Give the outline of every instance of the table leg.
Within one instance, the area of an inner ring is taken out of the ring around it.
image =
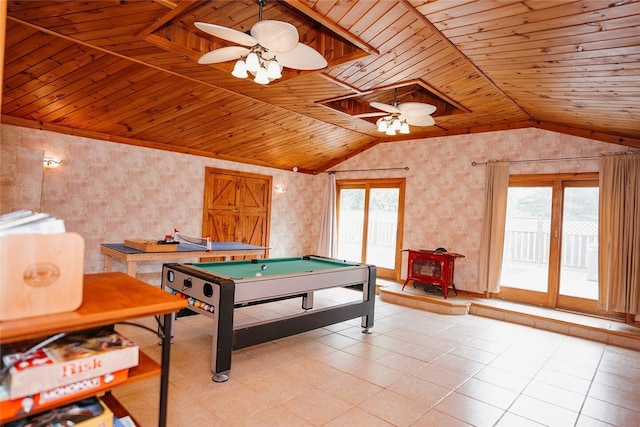
[[[106,272],[111,272],[112,270],[112,257],[108,255],[104,255],[104,267],[103,271]]]
[[[314,294],[314,292],[309,292],[307,293],[302,298],[302,309],[308,310],[313,308]]]
[[[135,278],[136,276],[136,270],[137,268],[136,261],[128,261],[127,264],[127,274],[130,276]]]
[[[163,315],[163,327],[162,346],[161,367],[160,390],[159,415],[159,426],[163,427],[167,425],[168,390],[169,382],[170,351],[171,347],[171,342],[173,327],[173,313]]]

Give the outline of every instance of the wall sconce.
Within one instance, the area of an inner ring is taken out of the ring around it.
[[[44,157],[43,162],[43,166],[46,168],[57,168],[62,162],[63,161],[52,157]]]
[[[275,185],[275,188],[276,192],[281,193],[285,193],[288,189],[288,187],[284,185]]]

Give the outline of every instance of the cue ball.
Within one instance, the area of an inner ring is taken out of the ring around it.
[[[258,273],[255,274],[256,277],[262,276],[262,274],[258,272]]]
[[[266,270],[267,269],[267,265],[266,264],[262,264],[261,267],[262,270]]]

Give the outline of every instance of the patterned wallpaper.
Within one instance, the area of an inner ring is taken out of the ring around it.
[[[440,246],[466,256],[456,261],[455,282],[458,289],[477,291],[479,251],[483,218],[485,169],[483,165],[472,166],[472,162],[482,163],[488,160],[521,160],[596,156],[605,152],[626,151],[624,147],[532,128],[479,134],[381,144],[341,164],[335,169],[400,168],[409,167],[408,171],[337,173],[337,179],[402,177],[406,178],[406,192],[404,230],[402,249],[434,249]],[[598,171],[598,159],[590,160],[513,163],[510,167],[511,174],[538,173],[589,172]],[[404,252],[401,278],[406,278],[406,252]]]
[[[65,220],[68,231],[79,232],[85,239],[85,273],[94,273],[103,271],[103,260],[98,244],[107,242],[122,243],[125,238],[160,239],[177,227],[184,235],[201,236],[202,214],[205,166],[274,176],[273,185],[286,185],[289,191],[283,193],[273,192],[270,248],[270,256],[275,257],[315,253],[320,225],[311,212],[321,212],[320,197],[324,184],[318,177],[275,169],[250,166],[226,161],[132,146],[49,132],[4,125],[0,133],[2,145],[12,145],[44,151],[45,155],[64,160],[57,169],[44,169],[41,210]],[[151,263],[139,263],[138,272],[160,271],[158,266]],[[114,270],[126,271],[123,264],[114,261]]]
[[[86,238],[85,273],[102,272],[103,263],[98,244],[105,242],[121,242],[126,238],[160,238],[175,228],[188,235],[200,235],[204,171],[207,166],[273,176],[273,185],[287,185],[286,193],[273,192],[270,247],[270,257],[295,256],[316,252],[322,211],[322,197],[327,175],[319,174],[315,176],[241,164],[226,161],[107,142],[92,139],[4,125],[0,133],[2,144],[44,151],[45,155],[64,159],[59,169],[44,169],[41,210],[66,220],[68,230],[80,233]],[[511,160],[596,156],[604,152],[624,151],[626,147],[535,129],[516,130],[381,144],[341,164],[336,169],[369,169],[409,167],[408,171],[382,171],[338,173],[336,179],[403,177],[407,178],[403,248],[444,248],[467,256],[456,262],[456,285],[459,289],[476,290],[477,268],[483,210],[484,166],[470,163],[496,159]],[[511,173],[545,173],[597,171],[598,160],[512,163]],[[157,265],[139,265],[138,272],[158,271]]]

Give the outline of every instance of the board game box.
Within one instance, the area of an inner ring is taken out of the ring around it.
[[[67,334],[43,345],[41,341],[25,341],[3,345],[0,349],[2,356],[2,384],[6,390],[10,399],[14,399],[35,394],[79,381],[137,366],[139,361],[139,347],[133,342],[111,329],[99,329]]]
[[[87,396],[94,395],[112,388],[117,385],[124,383],[128,379],[129,373],[129,369],[124,369],[119,371],[98,376],[40,392],[33,395],[15,399],[9,399],[5,389],[0,384],[0,423],[22,416],[37,412],[71,402]]]
[[[114,414],[98,397],[90,397],[40,413],[36,414],[5,424],[6,427],[47,427],[64,426],[87,427],[109,427],[113,426]]]

